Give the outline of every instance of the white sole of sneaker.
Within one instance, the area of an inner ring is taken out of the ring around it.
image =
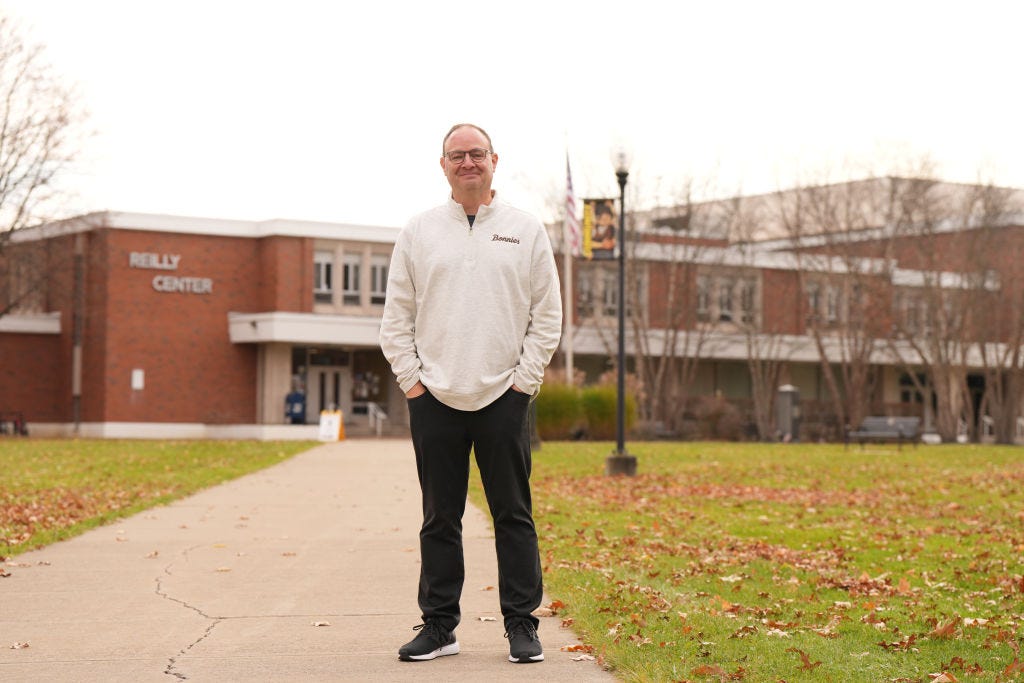
[[[517,658],[510,655],[508,660],[513,663],[528,663],[539,662],[544,660],[544,656],[543,653],[535,656]]]
[[[405,661],[427,661],[432,660],[438,657],[458,654],[460,651],[459,643],[457,641],[453,643],[442,647],[429,653],[422,655],[414,655],[401,658]]]

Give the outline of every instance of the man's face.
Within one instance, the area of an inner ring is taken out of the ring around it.
[[[455,163],[449,160],[446,155],[441,157],[440,164],[454,193],[483,191],[489,193],[494,172],[498,159],[497,154],[488,154],[483,161],[474,162],[467,153],[461,163]],[[455,151],[469,152],[474,149],[490,149],[486,138],[474,128],[465,125],[451,134],[445,144],[444,153]]]

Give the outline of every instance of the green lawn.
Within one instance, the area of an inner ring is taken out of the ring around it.
[[[272,465],[311,447],[311,442],[58,440],[11,438],[0,439],[0,556],[7,556],[74,535],[108,521],[186,496],[196,491]]]
[[[944,681],[1012,681],[1024,678],[1019,652],[1024,629],[1024,449],[968,446],[849,448],[834,445],[698,443],[631,443],[628,450],[639,457],[639,476],[613,479],[602,474],[610,443],[546,443],[534,456],[534,504],[549,592],[561,617],[576,630],[594,655],[627,681]],[[0,554],[11,555],[276,463],[314,445],[307,443],[26,440],[0,439]],[[483,503],[477,480],[474,476],[473,500]]]
[[[1024,449],[988,446],[886,447],[849,448],[835,445],[703,443],[635,443],[627,446],[640,462],[636,478],[604,477],[603,463],[613,446],[607,443],[546,443],[534,456],[534,506],[546,574],[546,588],[561,616],[617,675],[626,681],[928,681],[945,672],[947,680],[1009,681],[1024,678],[1019,652],[1024,628]],[[473,500],[482,504],[482,494],[474,482]]]

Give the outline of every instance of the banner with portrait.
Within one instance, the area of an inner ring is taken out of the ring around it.
[[[582,231],[582,255],[588,259],[601,260],[615,258],[617,219],[615,200],[606,198],[584,199]]]

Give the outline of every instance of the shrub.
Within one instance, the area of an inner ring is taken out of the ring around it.
[[[617,388],[612,385],[596,385],[585,387],[582,391],[582,404],[587,426],[588,438],[601,440],[612,439],[616,437],[617,422]],[[636,402],[633,396],[627,392],[625,408],[625,429],[628,431],[636,421]]]
[[[537,429],[541,439],[559,440],[576,438],[585,426],[584,414],[579,389],[562,383],[544,383],[536,401],[536,417]]]
[[[698,401],[695,411],[698,423],[699,438],[710,440],[723,440],[736,441],[740,440],[743,430],[743,422],[739,410],[725,399],[719,396],[713,397],[701,397]]]

